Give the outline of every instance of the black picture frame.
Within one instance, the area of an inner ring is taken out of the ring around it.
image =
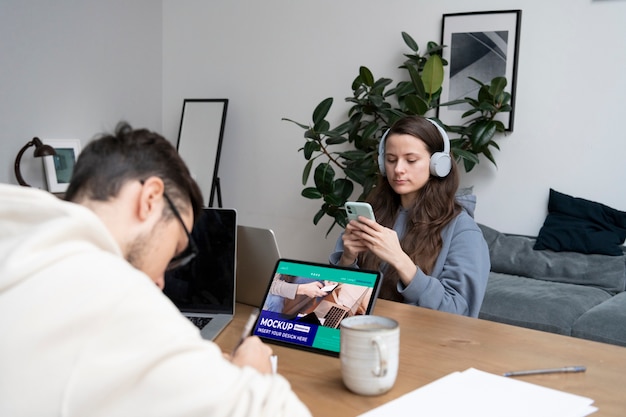
[[[217,196],[218,207],[222,207],[221,187],[218,173],[228,105],[228,99],[184,99],[177,143],[176,147],[181,157],[187,165],[193,177],[199,185],[205,199],[208,195],[208,207],[213,207]]]
[[[444,14],[442,21],[442,36],[441,45],[444,45],[442,58],[448,61],[448,65],[444,66],[444,79],[442,87],[441,102],[443,103],[467,97],[475,97],[480,86],[467,77],[473,77],[488,85],[495,76],[505,76],[508,83],[505,90],[511,94],[512,111],[498,114],[496,118],[504,123],[506,131],[513,132],[517,77],[517,72],[522,10],[501,10],[497,11],[473,12]],[[462,105],[440,106],[437,110],[437,115],[442,122],[448,125],[463,125],[462,114],[470,108]]]

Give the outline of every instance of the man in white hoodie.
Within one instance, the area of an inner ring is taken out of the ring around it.
[[[310,416],[309,412],[293,392],[285,378],[271,373],[270,359],[271,349],[254,336],[247,339],[230,358],[224,355],[214,343],[203,340],[198,331],[161,292],[165,269],[187,262],[194,254],[188,247],[189,233],[202,205],[201,192],[174,148],[163,137],[147,130],[133,130],[126,124],[120,124],[114,133],[88,143],[77,162],[65,202],[44,191],[0,183],[0,416],[264,416]]]

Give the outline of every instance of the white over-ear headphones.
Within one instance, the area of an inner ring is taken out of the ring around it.
[[[437,128],[443,140],[444,146],[443,152],[436,152],[431,155],[430,162],[430,172],[433,176],[444,177],[448,175],[451,169],[452,165],[450,154],[450,141],[448,136],[444,129],[439,124],[433,120],[425,118]],[[378,162],[380,171],[384,177],[385,174],[385,141],[390,129],[387,129],[383,135],[379,143],[378,154]]]

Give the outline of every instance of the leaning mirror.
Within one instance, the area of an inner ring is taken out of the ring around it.
[[[221,194],[218,172],[220,156],[228,103],[228,99],[184,99],[177,146],[178,152],[187,165],[193,177],[201,188],[205,201],[208,197],[208,207],[213,207],[215,197],[217,197],[218,207],[222,207]]]

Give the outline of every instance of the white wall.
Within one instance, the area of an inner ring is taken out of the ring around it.
[[[343,101],[360,65],[367,65],[376,75],[396,78],[405,48],[399,33],[406,30],[422,45],[441,38],[441,14],[455,12],[521,8],[523,12],[515,132],[500,140],[497,171],[486,163],[463,179],[464,185],[474,185],[478,197],[477,220],[504,231],[536,235],[545,217],[548,188],[601,202],[626,212],[626,193],[622,192],[626,169],[622,159],[626,152],[622,123],[626,85],[626,0],[559,0],[546,1],[475,0],[470,7],[463,0],[442,0],[436,3],[424,0],[358,0],[297,2],[289,0],[168,0],[48,1],[1,0],[0,9],[0,182],[15,183],[12,163],[21,146],[36,135],[46,138],[79,138],[85,143],[97,132],[112,129],[119,119],[163,132],[170,140],[176,141],[183,98],[230,98],[230,104],[220,173],[225,206],[238,208],[241,223],[274,228],[284,256],[323,261],[334,244],[337,229],[325,240],[329,218],[316,227],[311,223],[319,203],[300,197],[302,129],[281,120],[283,116],[307,123],[316,104],[328,95],[335,98],[333,117],[339,119],[346,107]],[[24,175],[33,185],[43,186],[41,164],[26,156]]]
[[[16,184],[13,169],[14,160],[20,148],[35,136],[45,139],[80,139],[83,146],[98,133],[112,130],[120,119],[124,119],[136,126],[160,130],[162,125],[161,115],[162,65],[162,5],[150,0],[110,0],[105,2],[97,0],[69,0],[45,1],[1,0],[0,5],[0,182]],[[26,181],[35,187],[45,188],[42,160],[33,158],[33,147],[22,158],[22,173]]]
[[[300,197],[303,156],[297,150],[303,145],[302,130],[280,119],[286,117],[307,123],[316,104],[327,96],[335,97],[334,117],[340,117],[359,65],[367,65],[377,76],[395,77],[405,49],[400,33],[406,30],[424,47],[428,40],[441,40],[441,16],[445,13],[514,9],[523,9],[518,74],[515,132],[501,139],[497,170],[486,162],[463,178],[464,185],[473,185],[478,198],[476,220],[503,231],[536,235],[545,218],[549,187],[579,197],[596,200],[626,212],[626,194],[624,190],[626,142],[622,127],[626,81],[626,1],[559,0],[545,1],[477,0],[468,5],[465,0],[444,0],[437,2],[422,0],[319,0],[308,2],[285,0],[192,1],[164,0],[163,132],[176,136],[183,97],[227,98],[231,99],[220,171],[225,205],[238,208],[241,223],[274,228],[284,256],[325,261],[337,235],[324,239],[329,220],[316,227],[311,224],[319,203]]]

